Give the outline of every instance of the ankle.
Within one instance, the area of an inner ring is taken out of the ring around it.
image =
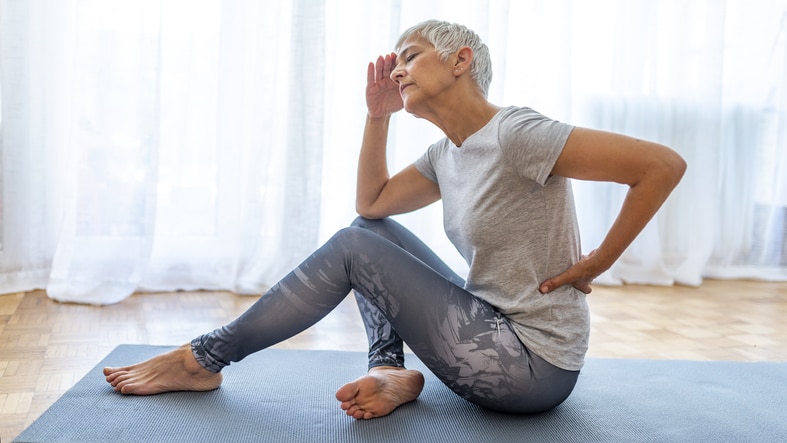
[[[368,369],[368,373],[377,372],[381,372],[395,370],[395,371],[406,370],[406,368],[401,366],[393,366],[382,365],[378,366],[374,366]]]

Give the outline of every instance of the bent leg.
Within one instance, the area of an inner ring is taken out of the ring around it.
[[[366,292],[362,289],[357,289],[383,312],[397,332],[419,358],[446,386],[465,399],[483,407],[504,412],[523,413],[541,412],[557,406],[571,393],[578,374],[556,368],[528,351],[516,335],[508,320],[488,304],[441,278],[430,276],[413,264],[413,268],[403,267],[397,277],[398,285],[381,285],[398,295],[386,294],[387,289]],[[392,266],[382,263],[376,273],[384,273]],[[378,276],[378,281],[389,281]]]
[[[543,383],[537,383],[542,376],[530,369],[540,367],[521,344],[503,317],[491,307],[407,252],[376,234],[360,228],[348,228],[341,231],[271,289],[235,321],[192,341],[192,356],[207,370],[216,373],[224,366],[303,331],[326,316],[353,288],[374,304],[419,357],[444,383],[461,396],[484,407],[511,412],[536,412],[556,405],[554,398],[544,405]],[[123,391],[124,382],[114,383],[110,378],[118,379],[119,375],[112,373],[106,376],[116,389]],[[562,371],[544,362],[551,373],[564,375],[569,371]],[[573,386],[564,382],[560,390],[567,396]],[[135,379],[142,379],[141,374],[134,374]]]
[[[521,343],[506,318],[493,308],[406,251],[388,246],[383,253],[351,253],[348,257],[348,267],[355,290],[379,309],[395,330],[433,373],[451,389],[465,399],[487,408],[508,412],[528,413],[548,410],[562,402],[570,394],[579,373],[557,368],[530,353]],[[349,230],[343,242],[349,251],[373,251],[365,246],[390,243],[359,230]]]
[[[105,368],[105,376],[115,389],[125,393],[153,393],[184,389],[181,383],[175,383],[174,371],[185,377],[184,371],[175,371],[175,367],[196,363],[203,369],[215,374],[232,362],[237,362],[249,355],[293,336],[308,328],[326,315],[340,303],[352,288],[352,274],[348,263],[357,243],[348,244],[345,239],[353,236],[352,231],[362,231],[356,227],[338,233],[328,242],[259,298],[253,305],[231,323],[194,339],[190,345],[192,360],[181,365],[166,364],[171,354],[161,355],[142,363],[124,368]],[[389,242],[368,232],[364,233],[383,243],[372,245],[362,254],[383,255],[386,249],[398,249]]]
[[[403,342],[383,313],[370,301],[358,291],[354,291],[357,305],[360,311],[369,342],[369,369],[381,366],[404,367],[404,359]],[[464,280],[460,277],[448,266],[425,244],[411,232],[400,224],[389,218],[373,220],[357,217],[351,226],[363,228],[381,236],[400,248],[408,252],[447,279],[459,286],[464,286]]]

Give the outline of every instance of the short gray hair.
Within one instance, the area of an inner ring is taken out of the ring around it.
[[[446,60],[450,54],[455,52],[464,46],[470,47],[474,54],[470,69],[470,74],[485,97],[488,95],[488,89],[492,79],[492,68],[491,59],[488,48],[476,33],[463,25],[437,20],[427,20],[412,27],[403,32],[398,41],[395,48],[397,52],[401,49],[401,45],[409,38],[414,36],[422,38],[434,46],[442,60]]]

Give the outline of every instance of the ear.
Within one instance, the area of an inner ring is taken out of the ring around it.
[[[474,54],[472,49],[468,46],[464,46],[458,50],[455,54],[454,59],[454,75],[457,76],[461,75],[465,72],[468,72],[470,69]]]

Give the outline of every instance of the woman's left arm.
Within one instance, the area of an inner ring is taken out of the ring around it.
[[[618,134],[581,128],[575,128],[570,135],[562,152],[552,169],[552,175],[583,180],[615,182],[628,185],[629,189],[618,216],[600,246],[561,274],[543,282],[539,288],[543,294],[569,283],[586,294],[591,292],[591,281],[602,273],[609,269],[653,217],[683,176],[687,164],[676,152],[664,146]]]

